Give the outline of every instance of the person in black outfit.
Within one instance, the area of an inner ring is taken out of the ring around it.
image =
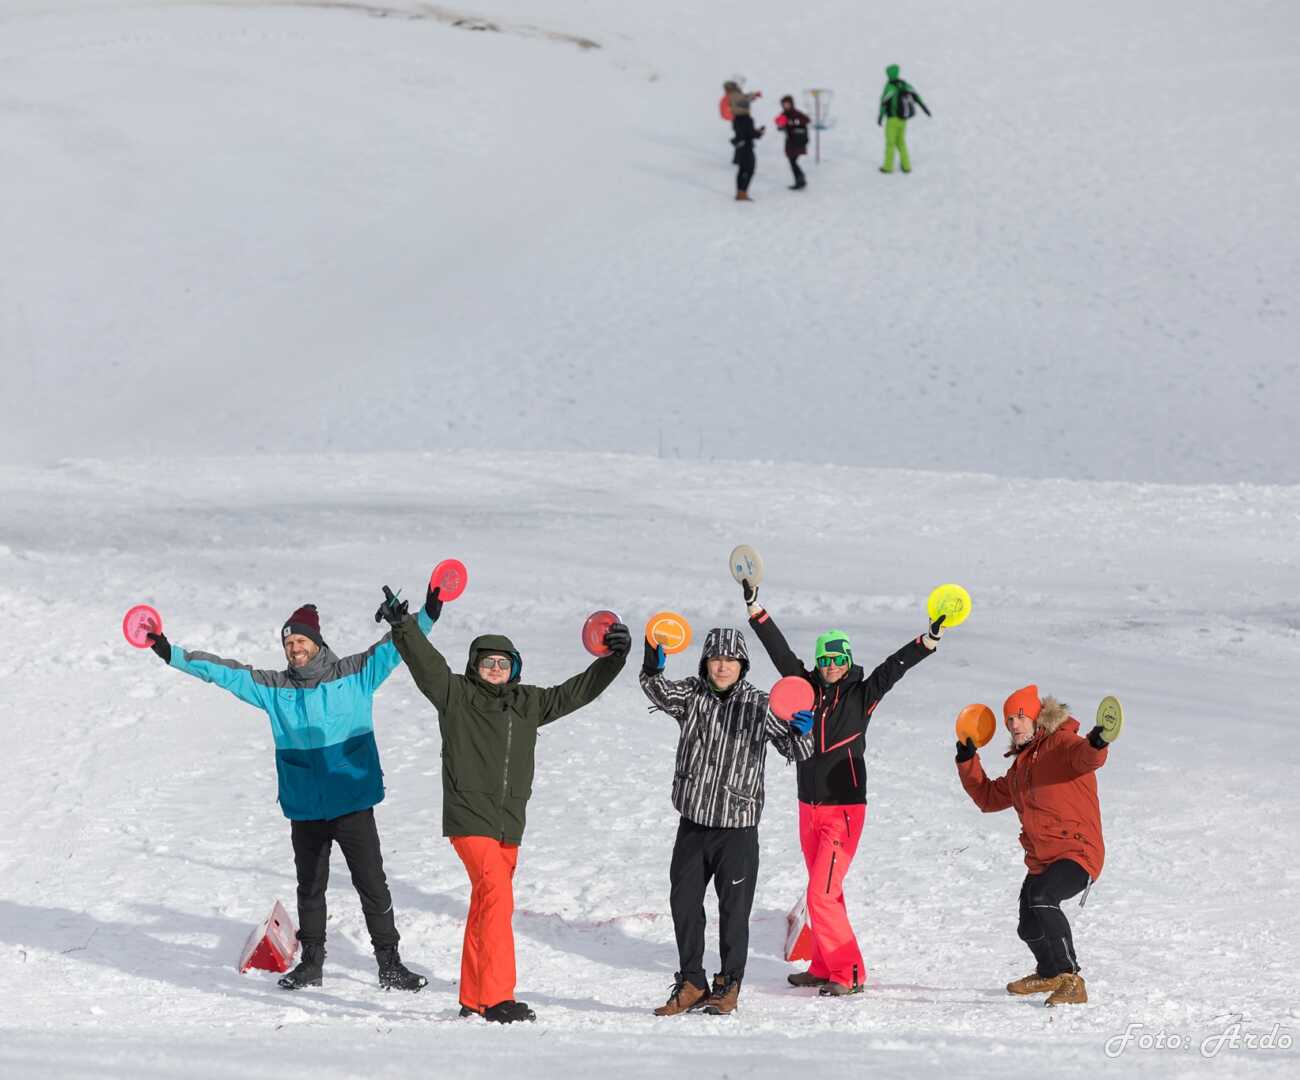
[[[781,99],[782,113],[776,117],[775,124],[786,134],[785,153],[791,167],[794,179],[791,190],[800,190],[806,186],[806,177],[798,163],[798,158],[807,153],[809,138],[808,130],[811,120],[806,114],[795,108],[793,96],[787,95]]]
[[[753,143],[764,135],[765,127],[755,128],[752,117],[748,115],[737,115],[733,121],[734,134],[731,142],[735,149],[732,162],[737,166],[737,192],[735,197],[737,201],[749,201],[748,187],[756,169],[756,158]]]

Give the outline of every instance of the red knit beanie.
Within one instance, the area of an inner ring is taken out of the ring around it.
[[[323,646],[318,612],[316,606],[312,604],[304,604],[294,611],[282,627],[282,641],[290,635],[299,635],[304,636],[311,640],[318,646]]]
[[[1011,718],[1021,713],[1032,720],[1037,720],[1041,710],[1041,703],[1036,684],[1031,684],[1016,691],[1007,698],[1003,705],[1004,722],[1009,722]]]

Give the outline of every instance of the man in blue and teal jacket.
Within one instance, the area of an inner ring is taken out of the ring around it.
[[[221,687],[268,714],[275,742],[280,806],[290,822],[296,869],[301,963],[279,981],[284,989],[321,985],[326,931],[326,892],[332,843],[338,841],[359,896],[379,967],[380,987],[418,991],[428,980],[408,970],[401,962],[391,897],[384,871],[373,808],[385,795],[372,718],[372,696],[402,661],[388,634],[366,651],[339,659],[322,639],[317,608],[309,603],[297,609],[282,626],[281,636],[288,666],[282,671],[258,669],[207,653],[174,648],[162,634],[149,634],[154,652],[171,667]],[[442,609],[437,590],[431,590],[417,620],[427,636]]]

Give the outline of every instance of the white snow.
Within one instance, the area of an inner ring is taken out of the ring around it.
[[[6,1077],[559,1076],[723,1076],[1292,1075],[1295,1049],[1200,1048],[1239,1017],[1243,1034],[1300,1030],[1295,786],[1300,499],[1295,449],[1299,16],[1292,4],[932,2],[898,5],[490,0],[494,31],[455,28],[456,11],[424,3],[296,4],[6,0],[0,22],[0,677],[6,776],[0,804],[0,1073]],[[604,698],[545,732],[517,882],[520,991],[540,1021],[506,1030],[455,1018],[466,879],[440,830],[439,743],[433,711],[399,669],[375,701],[388,796],[377,811],[405,960],[432,980],[419,996],[382,994],[343,860],[335,858],[327,978],[322,990],[285,995],[269,973],[236,974],[238,947],[278,896],[293,910],[294,875],[265,717],[123,643],[118,623],[131,603],[155,603],[175,644],[275,666],[279,624],[299,602],[317,602],[336,650],[368,647],[381,583],[415,594],[438,558],[464,558],[472,580],[432,634],[456,664],[476,632],[510,632],[532,681],[556,682],[588,662],[577,635],[588,611],[612,606],[636,629],[653,610],[676,607],[701,631],[744,619],[724,558],[738,541],[758,546],[769,566],[763,597],[802,650],[830,624],[880,658],[922,629],[925,594],[945,580],[969,587],[975,613],[889,695],[869,727],[870,821],[847,890],[871,976],[864,996],[830,1003],[784,986],[784,913],[802,885],[792,771],[771,757],[749,975],[735,1017],[654,1019],[676,966],[667,899],[673,724],[646,711],[632,664]],[[1068,907],[1092,1001],[1053,1012],[1001,990],[1029,967],[1014,927],[1022,865],[1013,814],[980,815],[959,787],[952,762],[952,718],[1034,679],[1087,722],[1103,693],[1123,699],[1129,724],[1100,776],[1108,862],[1084,909]],[[763,143],[754,206],[734,206],[718,84],[737,70],[764,91],[764,118],[784,90],[831,85],[839,120],[802,196],[790,195],[776,140]],[[936,111],[910,127],[915,173],[881,177],[873,101],[893,60]],[[1186,1049],[1105,1048],[1132,1024],[1186,1040]]]

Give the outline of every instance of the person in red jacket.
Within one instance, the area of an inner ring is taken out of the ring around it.
[[[1106,762],[1110,742],[1118,737],[1123,717],[1113,697],[1105,700],[1098,712],[1098,723],[1085,739],[1079,735],[1079,722],[1068,715],[1068,707],[1051,697],[1040,699],[1037,686],[1031,684],[1013,693],[1003,705],[1004,719],[1011,736],[1009,771],[996,781],[985,775],[972,738],[957,744],[957,769],[964,789],[983,812],[995,812],[1014,807],[1021,820],[1021,840],[1028,872],[1020,891],[1018,933],[1036,959],[1036,971],[1007,985],[1011,994],[1050,993],[1047,1006],[1087,1002],[1087,995],[1062,902],[1084,891],[1100,876],[1105,854],[1095,772]]]
[[[831,630],[817,638],[814,669],[808,670],[791,649],[770,615],[757,601],[757,587],[742,581],[750,624],[780,675],[805,678],[813,686],[813,756],[797,764],[800,840],[809,877],[807,897],[813,952],[809,970],[788,975],[786,980],[795,987],[818,987],[820,995],[838,997],[862,992],[868,975],[847,913],[843,884],[861,838],[867,812],[865,754],[866,730],[881,699],[910,669],[934,653],[942,633],[943,616],[867,673],[854,662],[850,641],[842,631]]]
[[[806,187],[806,177],[798,163],[798,158],[808,152],[810,118],[804,113],[796,108],[792,96],[786,95],[781,100],[782,111],[775,119],[775,125],[786,135],[785,152],[793,174],[794,182],[791,186],[790,190],[800,190]]]

